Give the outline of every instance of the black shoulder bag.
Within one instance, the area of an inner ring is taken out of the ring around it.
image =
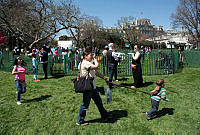
[[[86,76],[84,76],[80,77],[80,73],[81,67],[82,62],[81,62],[79,67],[79,71],[78,72],[77,77],[72,80],[74,84],[75,92],[78,93],[85,93],[89,91],[92,91],[94,87],[93,88],[93,83],[94,77],[90,77],[89,75],[89,71],[88,71]]]

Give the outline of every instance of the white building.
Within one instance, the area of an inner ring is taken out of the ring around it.
[[[174,48],[174,44],[169,44],[171,43],[180,44],[184,45],[185,49],[189,49],[192,48],[193,45],[189,43],[189,37],[190,37],[189,35],[184,33],[185,32],[179,32],[176,30],[167,30],[166,29],[165,34],[155,37],[154,37],[146,40],[152,41],[156,43],[165,43],[167,48]]]

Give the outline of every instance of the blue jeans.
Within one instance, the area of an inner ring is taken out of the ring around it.
[[[103,118],[107,117],[108,113],[103,106],[101,98],[97,90],[95,88],[95,90],[85,93],[83,93],[83,99],[82,103],[80,107],[79,114],[77,119],[77,123],[83,123],[86,115],[86,110],[88,109],[91,99],[92,98],[96,105],[97,106],[102,118]]]
[[[147,113],[150,118],[152,118],[158,110],[159,106],[159,101],[158,101],[151,99],[151,101],[152,107],[150,111],[148,112]]]
[[[38,67],[34,67],[33,65],[33,70],[34,80],[38,80],[37,77],[38,71]]]
[[[15,84],[17,91],[17,96],[16,100],[19,101],[20,101],[21,94],[25,93],[26,91],[26,87],[23,87],[22,83],[18,80],[16,78],[15,83]]]
[[[109,82],[112,82],[112,78],[113,78],[113,76],[115,77],[115,80],[117,80],[117,65],[114,64],[108,63],[108,67],[109,67]],[[110,90],[112,88],[112,84],[111,83],[109,83]],[[115,75],[115,76],[114,76]]]

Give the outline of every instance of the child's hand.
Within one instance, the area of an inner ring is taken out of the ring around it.
[[[152,92],[151,90],[151,95],[154,95],[158,93],[156,92],[158,91],[154,90]]]

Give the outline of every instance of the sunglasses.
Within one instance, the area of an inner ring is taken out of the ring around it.
[[[22,60],[22,58],[20,57],[16,58],[19,60]]]

